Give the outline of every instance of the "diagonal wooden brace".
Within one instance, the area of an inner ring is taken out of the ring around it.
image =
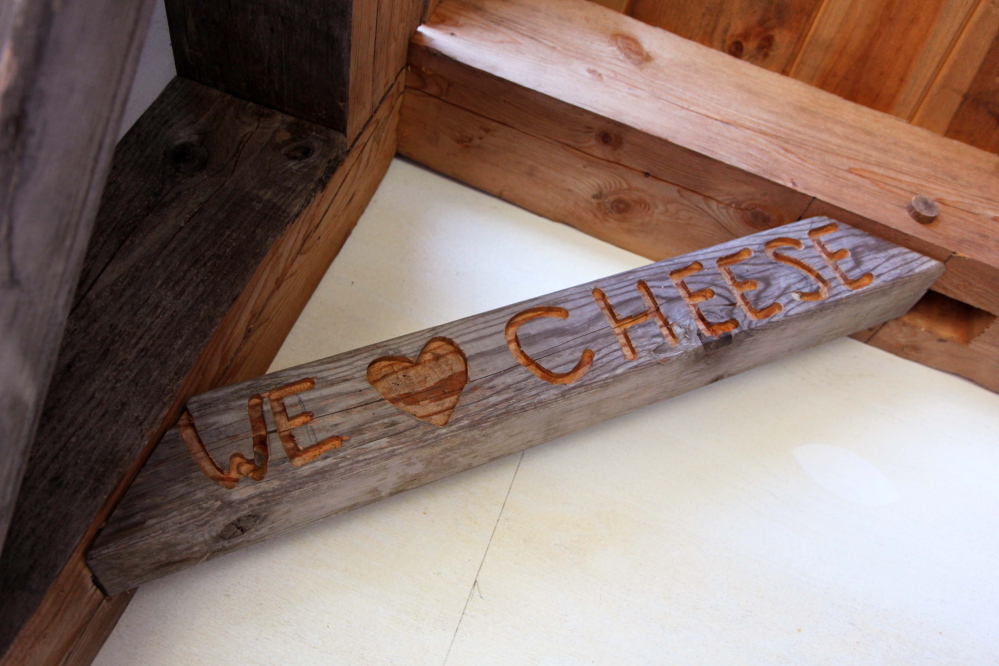
[[[89,554],[88,563],[102,585],[112,593],[320,519],[430,482],[696,388],[825,341],[898,317],[907,311],[943,271],[942,263],[827,218],[811,218],[611,277],[196,396],[188,404],[190,419],[168,432],[127,493]],[[267,473],[215,480],[184,443],[184,429],[194,429],[208,459],[225,461],[235,452],[267,454]],[[268,442],[254,444],[255,423],[247,417],[247,400],[297,382],[309,389],[283,395],[281,410],[263,401]],[[305,449],[335,437],[343,443],[300,465],[282,454],[281,442],[292,430]],[[527,316],[534,312],[555,312],[556,316]],[[628,345],[620,342],[626,324]]]

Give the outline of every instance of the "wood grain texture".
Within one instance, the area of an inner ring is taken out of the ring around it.
[[[422,92],[536,138],[555,142],[608,163],[623,165],[636,172],[699,194],[742,211],[747,229],[746,233],[800,219],[811,197],[628,126],[442,56],[414,42],[410,48],[407,90]],[[434,127],[433,132],[447,133],[446,121]],[[454,167],[455,176],[462,180],[459,167]],[[413,159],[424,162],[424,157],[413,153]],[[657,260],[667,256],[644,255]],[[560,171],[570,171],[567,164]]]
[[[999,153],[999,32],[994,37],[980,67],[968,88],[946,131],[946,136],[994,153]]]
[[[668,0],[635,0],[627,13],[637,19],[775,72],[787,73],[805,40],[822,0],[715,0],[699,3],[687,3]]]
[[[965,377],[990,390],[999,392],[999,325],[994,322],[968,343],[945,339],[926,326],[914,315],[906,315],[879,328],[867,343],[901,357]]]
[[[366,2],[351,0],[310,1],[274,0],[231,1],[206,3],[187,0],[168,0],[167,10],[178,73],[232,94],[344,133],[351,146],[404,66],[407,43],[424,13],[424,0],[381,0]]]
[[[0,603],[0,643],[5,649],[92,526],[92,522],[127,469],[161,428],[192,366],[272,245],[303,210],[344,158],[343,136],[231,97],[180,78],[174,80],[119,144],[77,290],[52,384],[11,526],[10,539],[0,559],[0,581],[5,592]]]
[[[4,543],[50,377],[106,175],[152,7],[152,1],[91,0],[58,5],[42,2],[4,2],[0,10],[0,421],[3,431],[0,467],[0,549]]]
[[[794,77],[857,103],[907,119],[913,116],[946,57],[974,9],[975,0],[923,0],[915,3],[904,0],[826,0],[815,20],[815,25],[790,73]]]
[[[994,314],[999,314],[999,269],[936,246],[910,235],[897,232],[875,222],[823,201],[814,200],[806,210],[805,216],[828,216],[946,263],[946,271],[931,288],[935,291]]]
[[[208,3],[189,0],[169,0],[166,5],[174,56],[178,74],[271,108],[346,133],[348,126],[350,79],[353,6],[353,0],[296,2],[288,0],[224,0]],[[370,105],[363,117],[368,118]]]
[[[408,89],[404,96],[399,137],[400,153],[443,173],[537,213],[634,252],[656,260],[699,249],[766,228],[771,219],[754,208],[746,210],[712,200],[696,192],[665,182],[624,166],[583,153],[555,141],[538,138],[417,91]]]
[[[431,22],[420,27],[414,43],[445,57],[736,167],[802,193],[813,196],[951,252],[957,252],[992,266],[999,266],[999,246],[993,239],[999,204],[992,193],[999,190],[999,158],[830,95],[802,83],[749,65],[583,0],[508,1],[488,0],[441,0]],[[906,204],[918,193],[941,203],[941,217],[931,225],[918,225],[907,215]]]
[[[265,372],[290,328],[370,199],[395,154],[395,135],[402,80],[398,79],[338,169],[267,254],[207,344],[176,395],[163,398],[171,402],[168,412],[176,416],[189,395],[230,382],[242,381]],[[92,583],[90,572],[83,564],[84,550],[136,473],[152,445],[175,417],[168,416],[147,442],[144,454],[123,463],[129,468],[63,570],[47,590],[40,606],[22,630],[2,664],[69,664],[76,654],[95,653],[108,627],[101,625],[117,617],[116,605],[122,603],[118,594],[107,601]]]
[[[978,0],[977,6],[945,60],[912,118],[912,123],[938,133],[946,135],[959,109],[965,101],[977,76],[982,69],[999,34],[999,3],[994,0]],[[996,148],[970,142],[977,147],[996,153]],[[987,126],[994,126],[998,121],[991,117]]]
[[[248,450],[247,395],[268,393],[278,386],[311,377],[315,388],[287,400],[290,410],[312,414],[296,431],[304,445],[335,435],[350,436],[343,446],[303,466],[292,465],[273,445],[267,476],[261,481],[242,480],[229,491],[207,479],[193,462],[176,429],[164,437],[91,550],[87,561],[104,586],[115,591],[330,515],[406,490],[727,376],[797,350],[904,313],[941,271],[940,263],[845,226],[822,237],[851,279],[871,271],[873,284],[851,290],[842,283],[809,239],[831,221],[820,218],[789,225],[595,282],[200,395],[187,404],[199,434],[211,456],[219,461],[235,450]],[[467,361],[468,380],[446,427],[424,423],[385,401],[369,383],[366,370],[372,360],[387,356],[413,357],[433,338],[447,338],[460,347]],[[534,360],[557,372],[574,366],[583,348],[595,352],[591,369],[571,384],[544,381],[510,354],[504,329],[508,321],[527,308],[564,306],[569,317],[535,321],[519,329],[519,341]],[[643,281],[676,336],[675,344],[649,321],[628,330],[638,358],[629,362],[595,299],[599,289],[623,318],[647,310],[649,296],[635,285]],[[781,303],[781,313],[756,319],[739,308],[715,267],[715,261],[749,247],[754,254],[733,268],[756,304]],[[815,279],[799,269],[772,260],[763,248],[772,241],[802,243],[803,250],[787,250],[819,271],[829,284],[828,298],[812,302],[793,296],[815,289]],[[709,332],[708,322],[735,321],[733,332],[718,337]]]

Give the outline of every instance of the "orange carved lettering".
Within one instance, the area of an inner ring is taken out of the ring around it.
[[[665,315],[660,311],[660,307],[647,283],[640,279],[636,285],[647,307],[643,312],[622,318],[618,318],[612,306],[603,291],[598,288],[592,289],[592,295],[609,323],[620,345],[623,354],[628,361],[637,359],[637,353],[627,331],[631,327],[645,322],[651,318],[656,322],[664,338],[673,346],[678,343],[678,339]]]
[[[839,280],[850,290],[857,290],[872,284],[874,280],[872,273],[866,273],[856,279],[852,279],[847,276],[837,262],[850,257],[850,251],[843,247],[833,252],[820,240],[820,236],[832,233],[838,230],[838,226],[834,221],[826,225],[810,230],[808,235],[828,266],[833,270]]]
[[[588,348],[584,350],[579,361],[574,368],[569,371],[560,373],[549,370],[543,367],[523,350],[518,335],[518,329],[525,323],[535,319],[548,317],[562,319],[568,319],[569,313],[565,308],[544,306],[531,308],[515,315],[507,323],[505,329],[505,337],[511,353],[518,362],[538,377],[545,381],[556,385],[573,383],[583,377],[589,369],[594,359],[594,352]]]
[[[736,253],[720,257],[716,263],[719,271],[739,304],[749,317],[755,320],[763,320],[782,312],[783,307],[780,303],[774,302],[762,309],[756,309],[745,295],[745,292],[756,290],[759,284],[755,279],[740,280],[735,277],[730,267],[735,264],[749,259],[753,254],[752,249],[745,248]]]
[[[698,260],[686,267],[671,272],[670,276],[674,284],[680,293],[697,325],[703,334],[710,336],[718,336],[734,330],[738,327],[738,323],[734,318],[721,322],[715,323],[708,320],[697,305],[715,297],[715,291],[710,288],[705,288],[692,292],[685,283],[685,279],[703,270],[703,266]]]
[[[307,378],[283,386],[269,392],[268,397],[280,441],[289,460],[293,465],[301,466],[310,462],[327,452],[340,447],[347,437],[335,436],[327,438],[311,446],[303,448],[298,445],[292,430],[311,422],[313,418],[312,412],[305,412],[289,417],[283,400],[292,395],[311,389],[315,386],[315,378]]]
[[[799,240],[787,237],[779,237],[768,242],[765,247],[765,251],[770,258],[778,262],[794,267],[812,279],[819,287],[819,291],[806,292],[794,291],[791,296],[796,300],[803,301],[817,301],[824,300],[829,294],[829,283],[820,273],[807,263],[776,251],[779,247],[792,247],[799,250],[804,246]]]

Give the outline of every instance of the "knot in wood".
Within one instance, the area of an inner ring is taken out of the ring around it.
[[[202,144],[192,141],[184,141],[171,147],[167,153],[167,158],[172,165],[181,173],[189,175],[197,173],[203,170],[207,164],[208,158],[208,151]]]
[[[286,141],[282,148],[282,154],[288,159],[292,161],[300,161],[305,160],[315,155],[316,149],[309,137],[293,139]]]
[[[745,49],[744,44],[741,40],[735,40],[730,43],[726,50],[728,54],[737,58],[742,58]]]
[[[227,541],[241,536],[254,527],[260,520],[259,516],[252,514],[248,514],[238,518],[224,526],[219,534],[219,538]]]
[[[618,33],[614,35],[615,45],[625,58],[634,65],[641,66],[652,60],[652,58],[645,49],[643,45],[633,36],[622,33]]]

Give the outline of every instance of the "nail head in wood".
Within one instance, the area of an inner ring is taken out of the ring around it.
[[[914,220],[922,224],[931,224],[939,215],[940,211],[937,203],[931,199],[922,195],[916,195],[911,200],[907,206],[907,211]]]

